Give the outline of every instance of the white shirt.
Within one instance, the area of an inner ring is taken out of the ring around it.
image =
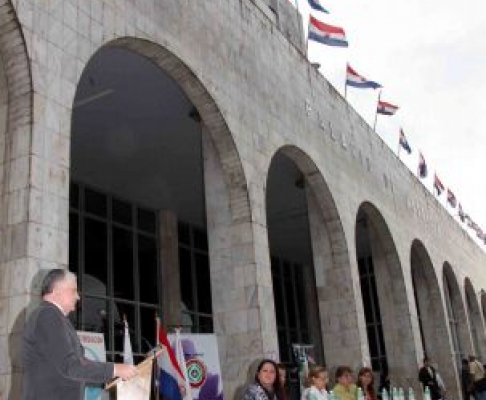
[[[324,389],[320,390],[315,387],[316,386],[312,386],[310,387],[305,389],[302,393],[301,400],[328,400],[329,396],[328,397],[328,392]]]

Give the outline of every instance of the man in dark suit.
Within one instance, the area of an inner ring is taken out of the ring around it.
[[[134,365],[106,363],[90,361],[84,357],[84,352],[77,335],[67,316],[70,312],[74,311],[79,297],[77,289],[76,276],[70,272],[62,269],[53,269],[47,273],[43,281],[41,292],[43,300],[37,309],[33,311],[27,322],[23,333],[22,346],[22,359],[25,371],[23,389],[22,400],[83,400],[85,383],[103,383],[114,377],[129,379],[138,374]]]
[[[442,394],[437,379],[436,371],[432,366],[428,357],[424,357],[423,361],[423,365],[419,372],[419,380],[422,384],[424,391],[428,387],[430,391],[431,400],[438,400],[442,398]]]

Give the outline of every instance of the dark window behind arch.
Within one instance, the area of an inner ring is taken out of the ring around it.
[[[76,329],[104,333],[108,360],[120,360],[123,349],[123,317],[126,317],[129,324],[133,351],[140,356],[148,351],[155,343],[155,315],[161,311],[161,291],[158,258],[157,227],[155,211],[138,206],[79,183],[72,183],[70,195],[69,269],[77,274],[81,300],[77,312],[71,316]]]
[[[386,351],[378,297],[372,256],[358,258],[358,265],[360,278],[361,290],[363,302],[368,339],[369,349],[371,361],[372,369],[376,371],[384,371],[388,369]]]

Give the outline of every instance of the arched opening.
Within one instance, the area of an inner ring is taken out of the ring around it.
[[[420,332],[424,355],[427,355],[432,361],[438,365],[438,369],[445,382],[448,382],[447,389],[449,394],[455,396],[459,396],[460,391],[456,384],[451,385],[452,382],[457,382],[455,372],[455,365],[450,356],[451,352],[446,317],[443,306],[439,283],[428,253],[422,242],[418,240],[414,240],[411,249],[411,270],[415,301]]]
[[[363,203],[358,210],[356,225],[356,248],[361,288],[372,368],[383,373],[389,372],[393,377],[394,381],[404,386],[416,381],[416,357],[408,304],[403,275],[395,245],[390,232],[384,219],[377,209],[370,203]]]
[[[284,146],[272,158],[267,178],[266,197],[267,224],[272,269],[276,317],[281,360],[288,362],[293,360],[292,343],[307,343],[313,345],[315,361],[324,362],[330,365],[359,363],[360,348],[355,299],[345,237],[335,203],[322,175],[310,158],[300,150],[292,146]]]
[[[319,362],[323,363],[323,352],[318,311],[312,248],[310,236],[309,213],[305,179],[303,174],[292,159],[280,152],[273,157],[267,178],[266,195],[267,225],[271,264],[280,357],[283,362],[290,363],[293,359],[293,344],[304,344],[313,346],[312,352]]]
[[[70,268],[78,273],[82,296],[80,311],[73,318],[78,329],[96,330],[104,332],[108,359],[118,360],[121,351],[120,318],[125,315],[132,330],[132,348],[141,356],[155,341],[155,313],[162,313],[162,323],[167,327],[178,325],[191,332],[214,332],[218,333],[225,389],[230,392],[243,379],[227,366],[237,362],[243,365],[262,352],[261,328],[257,319],[251,324],[235,323],[235,312],[248,320],[252,305],[244,309],[241,301],[255,284],[248,279],[247,284],[235,278],[236,274],[254,267],[250,211],[243,172],[230,132],[216,105],[202,84],[182,61],[162,47],[149,42],[129,38],[113,42],[99,50],[85,67],[78,86],[73,107],[71,142],[71,171],[69,257]],[[235,329],[254,338],[253,347],[235,339]]]
[[[461,367],[461,359],[466,357],[471,351],[471,343],[468,331],[466,314],[459,287],[456,277],[450,264],[446,262],[443,269],[443,281],[445,302],[450,332],[453,345],[453,354],[458,371]]]
[[[478,300],[473,286],[470,279],[466,277],[465,282],[465,290],[467,309],[474,353],[479,360],[484,361],[485,353],[485,332]]]

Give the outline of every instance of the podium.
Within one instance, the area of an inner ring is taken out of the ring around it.
[[[136,367],[138,371],[138,375],[131,379],[125,381],[120,378],[117,378],[105,386],[105,391],[109,391],[110,399],[123,400],[150,400],[151,394],[153,374],[153,363],[156,363],[159,356],[165,350],[162,348],[153,353],[140,363]]]

